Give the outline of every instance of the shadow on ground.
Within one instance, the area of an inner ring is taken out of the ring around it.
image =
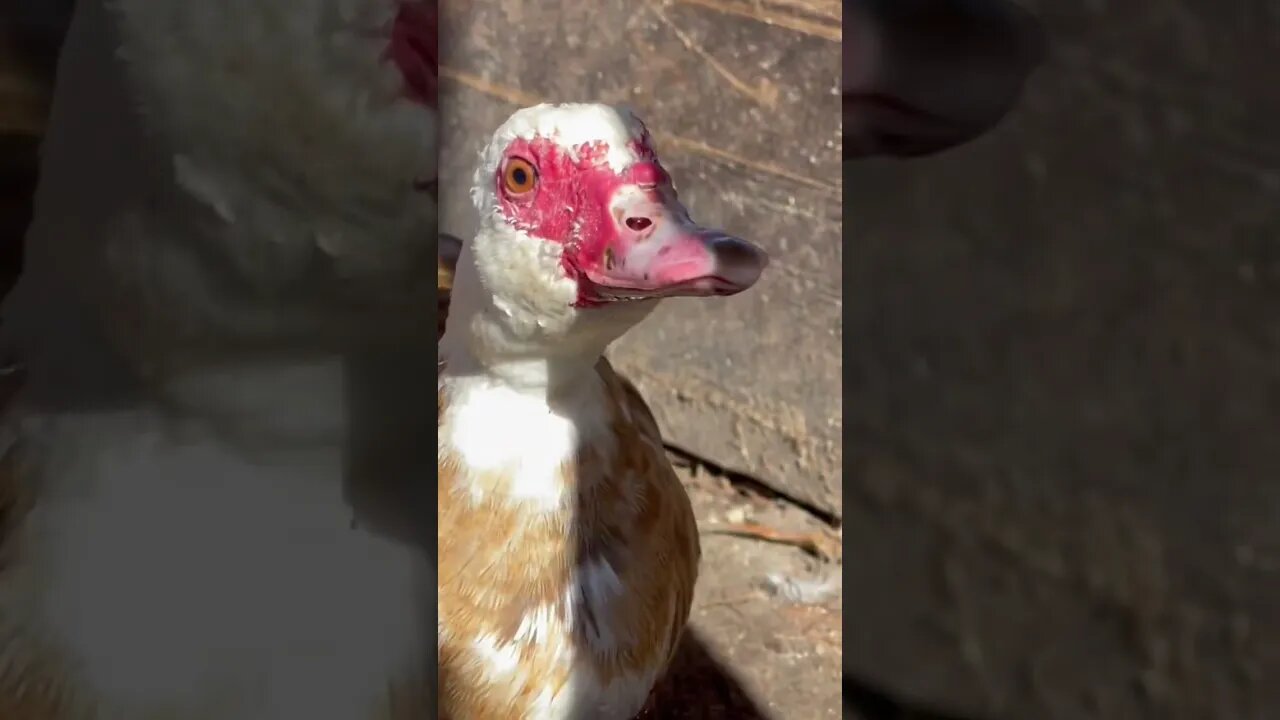
[[[775,720],[763,711],[731,670],[715,657],[697,631],[691,628],[686,632],[680,649],[670,669],[667,681],[661,691],[659,707],[664,708],[652,716],[654,720]]]

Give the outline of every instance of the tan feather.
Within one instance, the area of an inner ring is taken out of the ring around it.
[[[468,649],[479,638],[491,638],[500,645],[513,643],[522,621],[539,607],[555,607],[572,581],[574,569],[584,558],[608,555],[626,592],[608,608],[607,616],[580,618],[571,636],[582,647],[591,624],[609,624],[614,635],[638,638],[635,644],[614,656],[592,658],[602,681],[652,668],[666,668],[674,654],[687,621],[700,554],[696,526],[690,502],[666,458],[650,412],[632,386],[618,377],[605,359],[596,366],[614,404],[613,429],[618,438],[618,451],[611,459],[592,448],[584,448],[574,462],[563,467],[565,482],[579,489],[578,512],[558,515],[547,521],[532,521],[516,507],[502,502],[471,503],[468,494],[474,485],[491,488],[503,482],[503,478],[476,476],[451,455],[440,456],[438,493],[440,621],[450,632],[440,643],[441,701],[452,717],[493,718],[520,717],[520,703],[531,702],[536,691],[565,682],[566,674],[550,662],[551,650],[532,643],[521,645],[520,670],[529,689],[518,694],[514,708],[510,700],[483,693],[484,682],[468,659]],[[449,398],[440,395],[438,411],[442,415]],[[475,581],[482,568],[486,582]]]
[[[511,700],[486,694],[466,651],[480,637],[511,643],[527,614],[541,607],[554,606],[570,583],[575,566],[583,558],[612,551],[610,539],[622,539],[633,562],[618,566],[618,576],[627,593],[609,608],[609,617],[584,618],[572,634],[578,642],[590,623],[610,623],[641,639],[633,648],[612,658],[596,658],[596,668],[604,681],[642,668],[667,667],[676,653],[688,618],[700,555],[696,524],[689,500],[665,455],[657,421],[633,383],[618,375],[603,357],[596,366],[612,406],[612,426],[619,450],[610,458],[590,447],[562,469],[567,483],[580,489],[578,513],[561,516],[550,522],[531,522],[516,509],[500,502],[477,504],[461,499],[475,485],[492,490],[504,478],[476,476],[451,454],[439,457],[438,512],[439,523],[438,578],[442,626],[450,628],[450,637],[441,638],[439,662],[442,717],[493,719],[518,717],[537,689],[561,686],[567,679],[536,645],[525,646],[519,659],[527,687]],[[440,333],[445,325],[458,245],[443,246],[439,259]],[[438,424],[449,402],[442,391],[438,396]],[[475,583],[474,576],[482,567],[486,578],[501,578],[499,582]]]

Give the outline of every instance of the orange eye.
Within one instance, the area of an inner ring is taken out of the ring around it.
[[[536,172],[530,163],[520,158],[513,158],[507,162],[504,172],[504,184],[507,191],[513,194],[523,194],[532,190],[536,183]]]

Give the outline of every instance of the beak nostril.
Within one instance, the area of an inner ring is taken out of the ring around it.
[[[652,221],[648,218],[642,217],[631,217],[626,219],[625,223],[629,229],[637,232],[642,231],[648,228],[652,225]]]

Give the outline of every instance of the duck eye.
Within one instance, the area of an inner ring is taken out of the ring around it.
[[[504,171],[504,182],[505,188],[509,193],[517,195],[528,193],[533,189],[536,183],[536,174],[531,164],[521,158],[512,158],[507,164]]]

